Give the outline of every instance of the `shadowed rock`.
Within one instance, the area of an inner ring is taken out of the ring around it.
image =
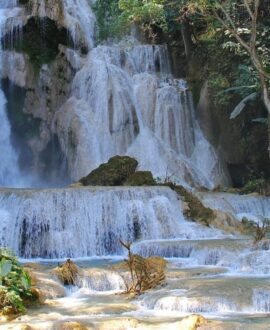
[[[137,160],[133,158],[126,156],[115,156],[109,159],[108,163],[101,164],[98,168],[94,170],[87,176],[81,179],[80,182],[85,186],[119,186],[123,185],[128,178],[134,173],[138,164]]]

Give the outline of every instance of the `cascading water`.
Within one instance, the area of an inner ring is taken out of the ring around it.
[[[206,206],[211,208],[231,213],[240,220],[244,218],[257,222],[262,223],[266,219],[270,219],[270,198],[268,197],[252,195],[239,195],[227,193],[199,193],[198,196]]]
[[[259,313],[264,317],[269,311],[269,259],[270,255],[269,240],[253,246],[251,238],[229,234],[185,220],[179,196],[167,187],[97,187],[38,190],[4,189],[0,190],[0,245],[10,248],[22,258],[46,258],[40,262],[51,265],[54,259],[73,257],[84,268],[67,297],[46,305],[41,313],[36,312],[29,318],[22,316],[18,323],[29,323],[39,329],[54,329],[59,319],[70,320],[74,318],[98,325],[102,318],[108,319],[116,315],[119,321],[128,312],[128,318],[148,315],[147,321],[140,329],[150,329],[150,314],[156,329],[170,329],[169,325],[161,326],[156,319],[163,313],[165,319],[170,322],[170,313],[177,319],[181,313],[200,312],[215,318],[226,316],[229,321],[241,312],[245,315]],[[32,16],[47,17],[58,22],[59,26],[67,28],[74,43],[74,49],[61,48],[75,75],[70,93],[62,105],[51,114],[52,132],[56,134],[67,161],[70,177],[76,181],[115,154],[131,155],[139,160],[140,169],[151,170],[156,177],[166,177],[189,186],[212,188],[227,181],[223,166],[214,149],[205,138],[197,122],[191,95],[185,82],[172,77],[166,46],[142,45],[132,38],[116,43],[94,47],[95,19],[87,0],[69,0],[57,1],[29,0]],[[126,306],[127,301],[121,295],[115,296],[113,292],[125,290],[125,275],[107,266],[114,266],[115,261],[127,254],[118,239],[132,243],[132,251],[146,257],[156,255],[168,258],[168,264],[166,285],[141,296],[131,308]],[[261,219],[269,217],[269,199],[255,196],[245,196],[205,194],[198,195],[206,205],[217,210],[225,211],[240,219],[245,214]],[[17,164],[17,157],[10,141],[10,129],[5,108],[4,93],[0,90],[1,151],[0,156],[0,185],[18,185],[20,173]],[[10,67],[1,68],[2,76],[25,88],[27,79],[26,61],[20,53],[4,53],[0,47],[0,56]],[[12,36],[13,27],[25,21],[14,1],[3,0],[0,5],[0,22],[1,35],[5,34],[5,25]],[[252,329],[259,319],[244,321],[239,315],[241,329]],[[46,75],[50,69],[50,64],[41,68],[41,80],[48,82]],[[13,73],[12,66],[20,69],[21,76]],[[80,50],[90,50],[87,56],[81,55]],[[131,324],[120,327],[133,329]],[[43,95],[47,94],[41,83]],[[51,323],[46,323],[49,314]],[[113,329],[106,325],[102,329]],[[13,328],[8,322],[7,329]],[[55,312],[55,306],[61,307]]]
[[[11,130],[9,121],[7,116],[6,109],[6,99],[0,85],[0,186],[21,186],[22,180],[18,164],[18,158],[16,153],[12,146],[11,139]],[[10,11],[16,4],[16,0],[4,0],[0,5],[0,39],[1,41],[5,31],[5,25],[7,21],[10,17]],[[0,75],[2,72],[2,54],[3,56],[2,47],[2,42],[0,41]]]
[[[139,159],[140,169],[151,170],[155,176],[163,178],[167,176],[183,184],[188,185],[211,187],[218,184],[226,182],[226,176],[221,164],[213,148],[204,137],[195,118],[191,95],[184,86],[183,81],[173,79],[170,70],[167,47],[161,46],[139,45],[133,38],[114,46],[99,46],[90,51],[86,63],[74,78],[72,96],[55,115],[54,131],[58,135],[62,149],[68,160],[69,172],[72,179],[77,180],[88,173],[98,165],[116,154],[127,154]]]
[[[4,191],[0,193],[0,209],[2,220],[0,225],[1,245],[9,247],[22,257],[27,258],[37,257],[50,258],[81,257],[112,255],[123,255],[123,250],[120,245],[119,239],[132,242],[139,239],[152,239],[181,237],[185,238],[214,236],[217,232],[202,229],[201,233],[197,233],[193,225],[185,221],[176,194],[168,188],[94,188],[84,189],[70,189],[31,191],[20,190],[16,191]]]

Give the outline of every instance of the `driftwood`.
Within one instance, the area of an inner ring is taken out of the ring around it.
[[[75,285],[76,280],[78,275],[78,268],[72,260],[68,259],[67,260],[64,264],[58,266],[55,271],[56,273],[56,274],[61,282],[66,285]]]
[[[139,255],[131,253],[131,243],[125,243],[120,240],[120,242],[128,251],[128,258],[125,263],[129,270],[131,277],[131,284],[126,284],[127,288],[127,293],[133,293],[140,294],[140,293],[153,288],[162,283],[165,279],[165,270],[167,262],[163,258],[159,257],[154,257],[144,258]]]

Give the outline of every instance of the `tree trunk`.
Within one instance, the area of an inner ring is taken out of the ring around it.
[[[260,79],[262,87],[262,94],[264,103],[268,113],[268,149],[269,159],[270,157],[270,98],[268,89],[265,77],[263,74],[260,74]]]
[[[192,30],[189,23],[187,22],[182,22],[181,27],[181,33],[184,44],[186,57],[188,59],[190,58],[193,47],[192,34]]]

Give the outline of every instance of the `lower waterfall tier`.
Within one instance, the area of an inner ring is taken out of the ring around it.
[[[195,238],[204,236],[212,236],[216,233],[210,229],[200,230],[191,223],[185,221],[178,196],[171,189],[164,187],[149,187],[133,188],[125,187],[105,188],[97,187],[95,188],[75,188],[40,190],[25,190],[7,189],[0,191],[0,215],[2,220],[0,226],[0,242],[1,246],[9,247],[18,255],[24,258],[49,258],[82,257],[112,255],[121,255],[126,254],[118,241],[133,242],[137,240],[180,238]]]

